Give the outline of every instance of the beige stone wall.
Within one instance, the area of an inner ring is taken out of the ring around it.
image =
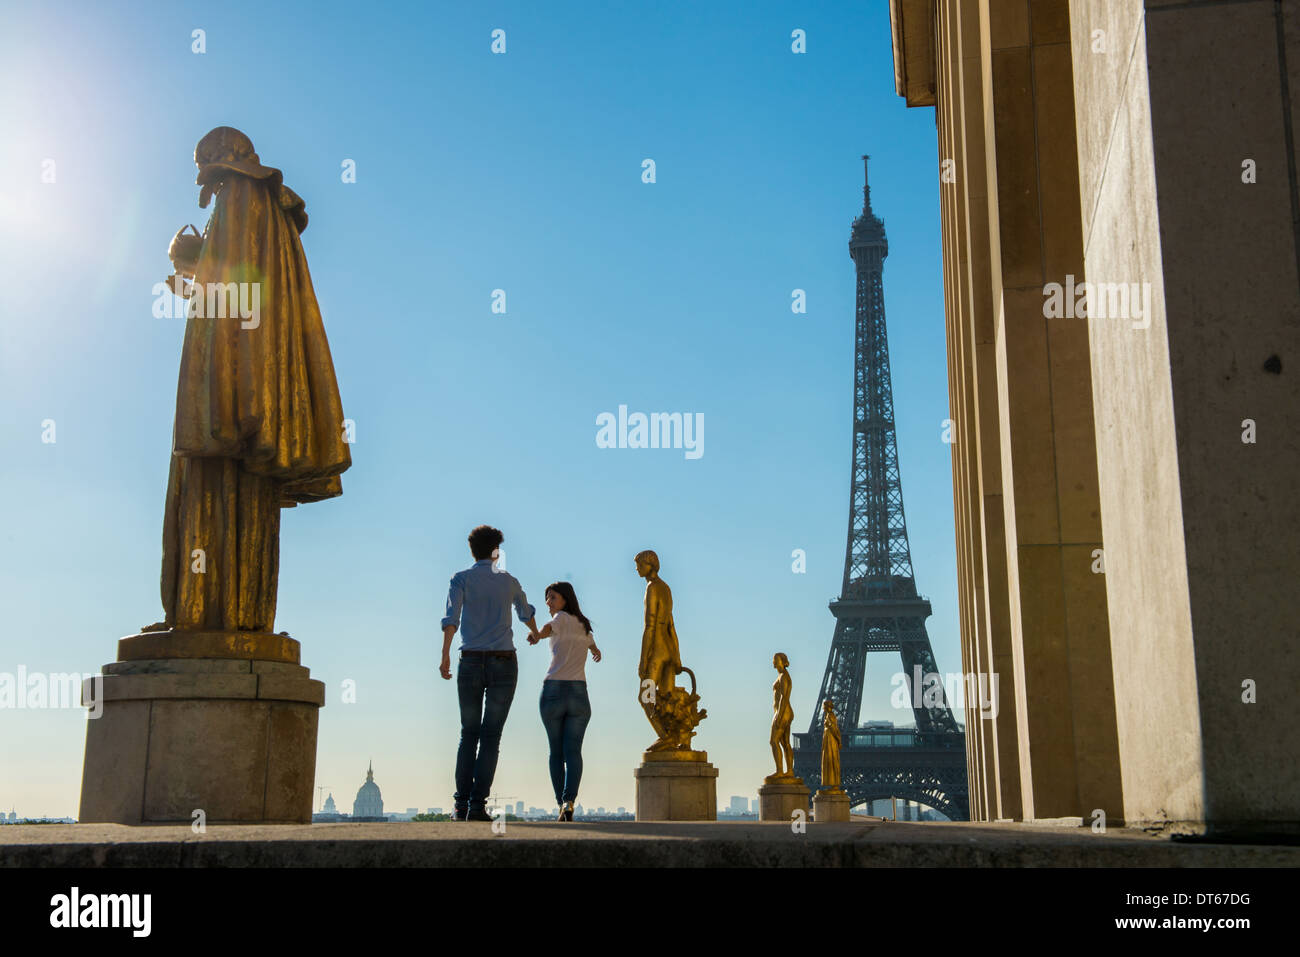
[[[1114,821],[1123,818],[1104,577],[1091,573],[1092,555],[1102,541],[1095,453],[1087,324],[1044,316],[1043,283],[1083,272],[1068,9],[1065,0],[1013,0],[989,6],[970,0],[941,0],[933,6],[936,107],[940,160],[952,160],[952,182],[941,182],[951,413],[956,426],[953,462],[964,668],[997,676],[1001,692],[998,718],[988,721],[967,708],[973,818],[1089,817],[1099,807]]]
[[[1300,830],[1300,677],[1290,596],[1300,568],[1298,477],[1300,469],[1300,186],[1294,143],[1300,132],[1300,2],[1261,0],[891,0],[897,90],[910,105],[935,107],[940,159],[955,175],[940,183],[960,608],[964,668],[1001,679],[1000,714],[991,721],[966,708],[973,818],[1083,818],[1101,808],[1110,823]],[[1091,285],[1091,316],[1046,316],[1044,284]],[[1098,316],[1099,283],[1137,295],[1120,316]],[[1257,702],[1243,703],[1243,683],[1255,682]],[[1242,182],[1248,159],[1257,181]],[[1256,441],[1242,442],[1249,419]]]
[[[1091,281],[1151,283],[1151,318],[1147,330],[1120,319],[1089,321],[1106,567],[1126,817],[1137,822],[1160,818],[1195,820],[1203,815],[1200,789],[1201,745],[1185,561],[1159,235],[1149,111],[1143,12],[1139,5],[1090,0],[1073,4],[1071,30],[1074,53],[1081,194],[1087,278]]]
[[[1299,566],[1295,477],[1300,466],[1295,368],[1285,366],[1300,336],[1294,143],[1296,96],[1300,94],[1300,5],[1255,2],[1139,5],[1077,0],[1071,7],[1085,253],[1089,280],[1150,284],[1151,321],[1089,320],[1104,534],[1126,815],[1131,820],[1207,821],[1218,826],[1286,824],[1300,822],[1300,714],[1291,690],[1300,686],[1292,645],[1297,631],[1288,601]],[[1260,683],[1258,704],[1241,702],[1244,679]],[[1242,183],[1242,162],[1257,163],[1257,183]],[[1256,421],[1257,442],[1242,443],[1244,419]],[[1284,363],[1281,375],[1264,370],[1274,354]]]

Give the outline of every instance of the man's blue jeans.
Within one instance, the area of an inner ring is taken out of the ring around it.
[[[540,713],[548,735],[550,751],[549,768],[557,803],[562,807],[564,803],[576,800],[583,769],[581,747],[591,713],[585,680],[544,680],[540,701]]]
[[[462,654],[458,665],[457,680],[461,719],[461,734],[456,763],[454,805],[457,810],[483,809],[490,793],[498,759],[500,740],[516,687],[519,666],[515,657],[505,657]]]

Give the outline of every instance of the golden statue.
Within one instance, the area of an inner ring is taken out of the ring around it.
[[[328,344],[300,238],[307,224],[304,201],[283,184],[280,170],[261,165],[250,138],[234,128],[217,127],[202,138],[195,148],[200,209],[216,198],[212,214],[202,234],[177,233],[168,252],[176,271],[167,284],[187,298],[187,316],[180,365],[173,442],[164,521],[161,589],[165,620],[144,630],[272,632],[278,575],[280,509],[341,495],[341,475],[351,464],[342,408]]]
[[[841,734],[831,699],[825,699],[823,703],[823,730],[821,754],[820,783],[819,790],[843,793],[841,783]]]
[[[780,673],[773,685],[774,713],[771,728],[770,743],[777,772],[765,778],[765,783],[793,782],[802,783],[793,773],[793,759],[790,735],[793,718],[791,699],[792,681],[788,671],[788,656],[778,652],[773,656],[773,667]]]
[[[644,603],[644,626],[638,672],[641,684],[639,697],[647,716],[658,737],[646,752],[690,750],[690,741],[699,722],[707,717],[707,710],[697,708],[700,699],[696,691],[694,672],[681,664],[679,645],[672,612],[672,596],[670,588],[659,576],[659,558],[653,550],[645,550],[634,556],[638,574],[647,580]],[[692,687],[689,693],[676,686],[675,677],[684,672],[691,676]]]

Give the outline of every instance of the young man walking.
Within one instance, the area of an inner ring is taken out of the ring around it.
[[[500,739],[516,687],[518,671],[510,620],[511,605],[532,634],[537,632],[534,607],[529,604],[520,583],[506,571],[493,565],[504,537],[501,531],[484,524],[472,530],[468,538],[475,564],[451,577],[445,616],[442,620],[443,644],[440,672],[444,679],[451,679],[450,646],[458,627],[462,638],[457,676],[461,723],[461,734],[455,770],[454,819],[491,821],[486,807],[498,759]]]

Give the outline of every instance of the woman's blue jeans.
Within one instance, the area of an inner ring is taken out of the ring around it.
[[[540,713],[548,735],[550,751],[549,766],[554,791],[558,806],[576,800],[583,769],[581,747],[591,712],[585,681],[548,679],[543,684],[540,700]]]

